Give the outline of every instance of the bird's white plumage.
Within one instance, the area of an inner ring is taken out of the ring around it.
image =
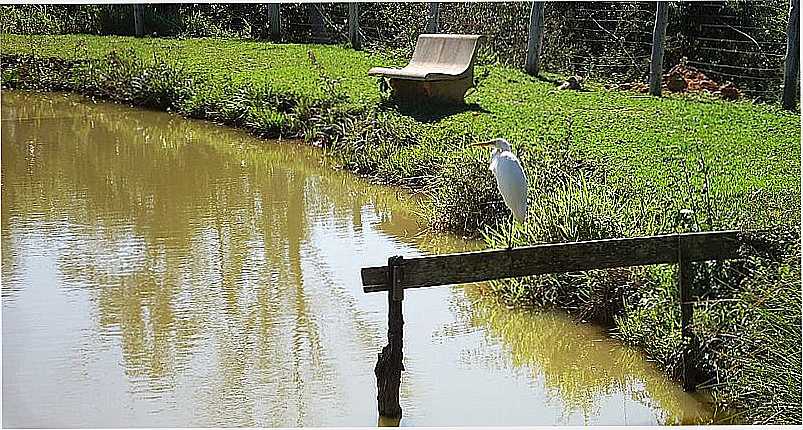
[[[503,145],[508,148],[502,149],[497,148],[493,151],[490,165],[490,169],[493,173],[496,179],[498,188],[506,205],[510,208],[515,218],[524,224],[527,214],[527,179],[522,167],[518,159],[509,149],[509,145]]]

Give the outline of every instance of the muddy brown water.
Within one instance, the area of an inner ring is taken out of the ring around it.
[[[2,92],[2,425],[15,427],[338,426],[377,426],[373,366],[386,337],[386,296],[361,292],[359,268],[384,264],[389,255],[413,256],[478,248],[479,244],[424,231],[418,222],[416,201],[410,196],[330,168],[321,151],[295,144],[258,141],[239,131],[172,115],[92,102],[72,95]],[[405,296],[405,367],[401,389],[402,425],[509,425],[706,423],[713,417],[711,407],[702,396],[685,393],[638,352],[611,339],[596,326],[576,324],[560,313],[509,310],[480,295],[477,285],[414,290]]]

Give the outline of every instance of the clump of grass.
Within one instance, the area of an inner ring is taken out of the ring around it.
[[[3,55],[0,60],[0,68],[2,68],[2,84],[4,88],[16,88],[41,91],[71,90],[71,69],[75,63],[71,61],[58,58],[38,58],[22,55]]]
[[[14,6],[4,5],[0,7],[0,31],[6,33],[13,32],[23,34],[59,34],[67,27],[66,23],[62,17],[56,16],[43,5],[22,5]]]
[[[432,197],[434,212],[431,217],[434,226],[441,229],[461,232],[465,234],[475,234],[484,227],[492,224],[505,217],[508,211],[501,199],[497,190],[495,181],[488,168],[487,153],[482,156],[476,153],[466,157],[453,157],[446,162],[434,182]]]
[[[151,62],[146,62],[131,51],[120,52],[112,50],[103,59],[82,59],[78,60],[29,56],[4,55],[2,58],[3,84],[7,87],[48,91],[63,90],[75,91],[89,96],[112,100],[136,106],[150,107],[165,110],[176,110],[192,95],[195,84],[180,66],[154,56]]]
[[[379,111],[374,111],[348,126],[339,139],[331,146],[332,152],[340,161],[343,167],[360,174],[368,175],[380,172],[387,180],[391,182],[404,176],[391,172],[387,165],[395,154],[407,148],[420,146],[419,136],[416,132],[417,128],[413,121],[407,121],[401,118]]]
[[[246,129],[259,136],[266,137],[275,137],[283,133],[291,133],[288,115],[298,104],[297,100],[276,92],[269,86],[265,84],[259,85],[249,83],[237,87],[229,83],[224,86],[218,87],[216,91],[199,91],[182,105],[182,111],[189,116],[206,119]]]
[[[793,254],[784,261],[769,263],[759,262],[750,276],[745,278],[739,292],[734,301],[714,311],[717,329],[705,334],[712,340],[710,345],[704,345],[703,353],[712,355],[715,365],[707,386],[716,389],[717,402],[730,406],[739,411],[741,420],[752,424],[787,423],[801,423],[801,389],[801,307],[799,258]]]
[[[176,31],[178,37],[188,38],[193,37],[246,37],[250,35],[251,31],[248,21],[242,20],[247,27],[238,31],[221,24],[225,18],[231,19],[231,17],[221,17],[212,10],[205,8],[194,8],[183,13],[179,14],[174,31]],[[213,8],[220,5],[207,5]]]
[[[750,257],[730,265],[696,264],[695,288],[701,300],[695,307],[693,330],[696,342],[691,345],[690,355],[697,368],[697,377],[701,388],[710,389],[718,406],[738,411],[736,420],[753,424],[784,423],[799,423],[801,418],[801,320],[799,234],[789,231],[786,238],[776,245],[783,253],[773,258]],[[654,268],[655,277],[642,289],[638,301],[628,302],[624,313],[616,316],[616,336],[647,351],[649,355],[671,374],[678,378],[681,370],[680,353],[682,346],[680,335],[678,296],[674,271]],[[730,293],[716,292],[716,284],[723,284]]]
[[[181,65],[171,63],[154,55],[149,63],[144,61],[131,50],[119,51],[111,51],[102,60],[91,60],[77,64],[71,70],[72,89],[85,94],[113,100],[137,106],[149,107],[164,110],[176,110],[191,96],[194,85],[193,80],[187,76]]]

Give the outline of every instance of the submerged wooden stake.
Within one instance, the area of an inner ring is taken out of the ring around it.
[[[377,391],[378,411],[381,416],[392,418],[400,418],[402,411],[399,402],[399,392],[401,373],[404,369],[403,362],[403,319],[402,310],[403,290],[401,281],[403,257],[395,256],[388,259],[388,343],[379,355],[375,370],[377,381]]]

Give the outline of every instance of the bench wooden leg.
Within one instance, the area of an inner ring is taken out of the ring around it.
[[[473,86],[473,80],[470,76],[459,80],[436,81],[423,81],[407,80],[394,78],[390,79],[390,85],[393,90],[394,97],[406,101],[419,102],[428,100],[442,102],[460,104],[464,104],[464,97],[467,90]]]

